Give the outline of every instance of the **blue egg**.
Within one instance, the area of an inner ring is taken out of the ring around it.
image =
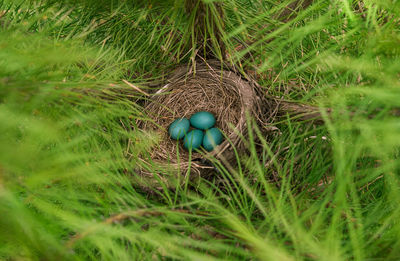
[[[205,111],[201,111],[192,115],[190,119],[190,122],[192,126],[198,129],[205,130],[210,128],[214,126],[216,121],[216,120],[213,114],[209,112]]]
[[[190,123],[188,119],[184,118],[177,118],[169,127],[169,134],[173,140],[178,140],[184,137],[188,131],[190,126]]]
[[[203,131],[196,129],[194,129],[187,134],[184,139],[184,147],[188,150],[193,149],[199,149],[202,143],[204,134]]]
[[[205,133],[202,144],[205,150],[210,151],[211,151],[217,146],[221,144],[223,140],[223,136],[221,132],[218,128],[212,128],[208,130]]]

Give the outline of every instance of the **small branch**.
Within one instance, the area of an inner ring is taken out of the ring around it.
[[[112,216],[108,218],[99,224],[94,225],[90,227],[86,230],[81,233],[78,233],[73,236],[67,241],[66,246],[71,249],[75,243],[79,240],[84,238],[90,234],[96,231],[100,226],[105,225],[109,225],[118,222],[122,221],[129,218],[135,218],[153,216],[161,216],[166,214],[168,212],[164,212],[153,210],[141,209],[139,210],[129,211]],[[188,214],[192,214],[204,216],[208,216],[210,214],[206,212],[198,212],[194,213],[188,210],[180,209],[169,210],[178,213]]]
[[[278,107],[278,115],[280,116],[284,116],[288,114],[292,116],[296,117],[302,120],[313,120],[320,123],[323,123],[322,115],[321,115],[319,107],[308,105],[293,102],[278,100],[276,98],[274,102],[276,102]],[[328,108],[328,112],[332,111]]]
[[[150,96],[150,95],[136,86],[129,82],[123,79],[122,81],[126,84],[134,89],[139,92],[143,94],[148,97]]]

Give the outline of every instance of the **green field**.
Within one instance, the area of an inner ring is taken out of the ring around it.
[[[167,0],[97,0],[24,1],[2,0],[0,4],[0,260],[372,260],[400,260],[400,58],[400,2],[396,0],[316,0],[312,1],[256,0],[195,1]],[[211,57],[225,62],[253,78],[262,88],[265,97],[313,106],[321,113],[322,124],[285,113],[262,127],[248,118],[248,135],[244,138],[247,149],[238,152],[236,161],[228,166],[218,163],[214,176],[170,188],[156,180],[162,189],[144,188],[136,183],[141,154],[151,149],[157,139],[133,128],[135,121],[149,119],[143,107],[144,95],[126,84],[125,80],[149,93],[157,91],[175,67]]]

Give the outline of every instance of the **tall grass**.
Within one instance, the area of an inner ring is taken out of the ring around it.
[[[2,1],[0,12],[0,258],[7,260],[103,259],[108,260],[191,259],[196,260],[241,259],[280,260],[399,260],[400,215],[399,166],[398,155],[400,142],[399,108],[400,104],[399,81],[399,2],[388,0],[348,1],[315,1],[312,5],[290,17],[282,17],[282,9],[291,1],[224,0],[224,18],[219,17],[212,1],[205,1],[208,21],[216,21],[216,27],[205,27],[210,42],[198,42],[193,35],[196,21],[194,16],[186,12],[182,1],[66,1]],[[139,102],[142,95],[123,83],[125,79],[139,86],[153,86],[149,82],[162,81],[169,70],[178,64],[191,62],[205,44],[221,58],[220,50],[226,49],[228,61],[259,81],[266,95],[320,106],[325,122],[322,126],[285,118],[266,126],[257,126],[249,119],[248,153],[238,154],[237,164],[216,164],[216,177],[180,189],[149,192],[135,186],[136,155],[154,143],[153,136],[143,137],[131,127],[135,119],[146,119]],[[219,33],[223,42],[214,41]],[[264,129],[270,130],[266,137]]]

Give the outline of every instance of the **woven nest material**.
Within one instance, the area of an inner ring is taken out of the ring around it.
[[[203,176],[214,167],[204,163],[206,158],[224,159],[226,161],[234,160],[233,146],[238,149],[243,147],[240,136],[245,136],[246,130],[246,115],[252,115],[258,118],[260,113],[260,100],[257,95],[256,86],[227,68],[221,69],[221,63],[203,63],[197,65],[195,69],[185,66],[177,68],[169,79],[167,84],[160,88],[144,106],[145,111],[153,121],[138,121],[138,127],[147,132],[157,133],[159,137],[159,143],[150,150],[149,155],[152,161],[160,165],[160,169],[169,170],[174,170],[179,174],[187,175],[189,166],[191,170],[191,176]],[[184,117],[188,118],[197,111],[209,111],[216,116],[216,125],[226,136],[224,142],[211,152],[194,152],[190,153],[183,148],[182,142],[177,142],[171,139],[168,134],[168,127],[175,119]],[[151,178],[155,173],[151,171],[140,170],[142,174]],[[165,179],[161,173],[157,173],[159,179]]]

